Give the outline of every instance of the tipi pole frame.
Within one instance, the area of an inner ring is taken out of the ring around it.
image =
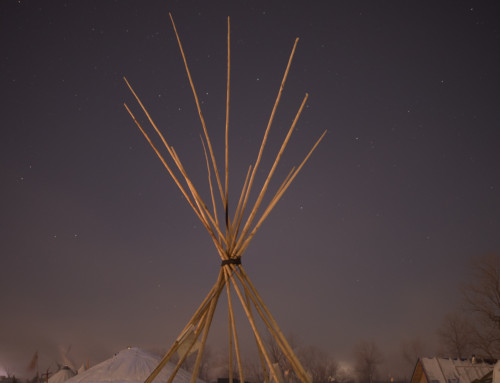
[[[225,285],[228,299],[230,383],[232,383],[232,372],[233,342],[238,365],[240,381],[244,383],[244,378],[233,304],[231,296],[231,282],[244,310],[255,338],[266,383],[271,376],[276,383],[281,382],[281,374],[271,360],[268,351],[260,334],[252,309],[253,304],[266,329],[275,340],[302,383],[311,383],[309,377],[259,294],[238,260],[247,248],[252,238],[276,205],[326,134],[326,130],[310,150],[297,168],[293,167],[281,184],[258,219],[257,215],[278,165],[308,99],[308,94],[306,93],[252,208],[245,214],[255,179],[286,82],[299,39],[295,40],[259,149],[255,163],[249,166],[232,222],[229,217],[229,138],[230,72],[230,18],[227,19],[227,78],[226,99],[224,187],[222,183],[198,97],[183,48],[172,15],[169,13],[186,72],[193,94],[204,134],[201,138],[207,169],[213,212],[212,214],[194,186],[173,146],[169,145],[139,98],[125,77],[124,80],[162,142],[182,177],[176,176],[164,157],[125,103],[125,107],[132,118],[169,173],[171,177],[209,234],[222,260],[231,262],[223,262],[215,284],[195,312],[182,332],[144,383],[151,383],[181,345],[186,339],[185,335],[195,326],[194,337],[190,341],[186,352],[180,358],[167,383],[172,382],[181,366],[198,340],[199,336],[203,333],[201,343],[198,349],[190,383],[195,383],[198,375],[207,339],[221,293]],[[212,180],[211,169],[213,169],[223,206],[225,221],[225,233],[219,218]],[[181,183],[183,176],[185,184]]]

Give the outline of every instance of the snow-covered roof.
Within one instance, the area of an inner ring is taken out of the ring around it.
[[[66,383],[143,383],[160,362],[161,357],[138,348],[129,348],[121,351],[113,357],[96,365],[66,381]],[[176,366],[169,362],[158,375],[152,383],[165,383]],[[191,376],[190,372],[180,369],[172,383],[189,383]],[[205,383],[198,379],[196,383]]]
[[[414,381],[415,375],[419,372],[418,364],[420,364],[423,370],[427,383],[470,383],[477,379],[481,378],[494,369],[492,364],[472,362],[471,360],[452,359],[440,358],[421,358],[418,363],[412,382]]]
[[[65,382],[74,376],[75,376],[75,372],[70,368],[66,366],[64,366],[58,371],[54,374],[48,379],[48,383],[61,383]]]

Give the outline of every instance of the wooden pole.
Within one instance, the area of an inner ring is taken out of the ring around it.
[[[189,69],[187,62],[177,30],[171,13],[169,14],[171,21],[177,40],[178,44],[184,63],[187,74],[193,93],[196,105],[198,112],[209,150],[210,155],[212,160],[212,163],[216,177],[220,192],[222,201],[224,202],[224,195],[220,179],[218,170],[213,152],[212,146],[208,134],[205,122],[203,116],[198,98],[191,75]]]
[[[210,192],[213,208],[213,212],[215,220],[217,227],[219,226],[218,218],[215,200],[213,191],[213,187],[211,179],[211,173],[210,166],[206,149],[203,139],[200,134],[201,143],[202,142],[203,149],[205,156],[205,158],[207,169],[209,186]]]
[[[209,307],[208,303],[209,304],[214,298],[217,294],[218,289],[220,289],[219,277],[218,276],[217,281],[200,305],[186,325],[178,338],[174,342],[169,350],[163,357],[158,365],[146,379],[144,383],[151,383],[167,363],[180,346],[179,340],[186,331],[194,324],[199,322],[200,318],[202,317]]]
[[[266,366],[265,360],[261,349],[257,342],[257,348],[261,365],[263,372],[264,378],[264,382],[267,383],[269,382],[269,376]],[[253,319],[253,313],[252,313],[250,301],[248,289],[244,289],[245,293],[245,297],[247,304],[249,308],[249,312]]]
[[[208,223],[205,217],[208,217],[214,228],[217,232],[221,238],[221,242],[222,240],[225,244],[225,238],[220,230],[219,226],[214,219],[210,213],[208,208],[199,194],[193,184],[189,178],[178,157],[173,147],[171,147],[172,152],[174,161],[178,164],[179,169],[185,178],[185,180],[200,210],[200,212],[205,219],[201,221],[208,229],[212,230],[212,227]]]
[[[216,296],[210,303],[209,309],[206,322],[204,326],[202,339],[193,370],[191,378],[190,383],[195,383],[197,378],[202,357],[211,324],[215,310],[220,294],[225,283],[222,270],[221,270],[219,274],[219,288]]]
[[[234,246],[236,242],[237,234],[238,233],[242,218],[242,214],[240,214],[241,209],[243,200],[248,186],[249,177],[251,173],[252,165],[250,165],[248,170],[240,196],[236,211],[232,221],[234,226],[231,233],[228,243],[229,253],[233,253]]]
[[[294,369],[303,382],[309,382],[307,375],[305,371],[300,363],[283,335],[276,322],[263,302],[254,286],[250,284],[250,281],[247,275],[248,283],[244,278],[244,277],[238,273],[244,269],[240,266],[238,266],[238,271],[235,272],[243,286],[246,294],[250,297],[260,316],[272,336],[273,336]]]
[[[244,310],[246,314],[257,341],[257,344],[260,348],[273,377],[277,383],[279,379],[274,369],[271,362],[267,351],[265,347],[252,315],[250,315],[250,311],[244,298],[237,284],[233,284],[235,290]],[[235,272],[235,267],[231,269]]]
[[[164,158],[156,147],[153,143],[148,134],[147,134],[126,104],[124,103],[126,109],[142,133],[154,151],[160,159],[164,166],[167,170],[174,181],[189,204],[195,212],[200,220],[202,220],[200,213],[187,193],[169,166]],[[134,93],[133,89],[129,85],[127,80],[124,78],[132,92]]]
[[[252,174],[250,178],[249,185],[245,196],[245,200],[243,206],[243,211],[247,201],[253,184],[255,175],[261,160],[262,155],[268,136],[279,102],[281,98],[282,92],[284,88],[294,54],[299,39],[297,38],[295,41],[288,63],[285,71],[279,91],[273,108],[271,114],[264,136],[260,147],[256,162],[253,169]],[[244,226],[240,240],[245,237],[251,223],[254,217],[249,217],[246,222]]]
[[[156,127],[136,93],[126,79],[125,77],[124,79],[129,88],[138,101],[158,133],[164,142],[172,158],[178,167],[184,177],[187,184],[194,198],[195,202],[193,202],[159,151],[126,104],[123,104],[144,136],[157,155],[184,196],[202,223],[207,229],[216,243],[217,241],[212,229],[206,219],[207,215],[210,220],[213,224],[214,221],[204,203],[191,182],[180,161],[172,147],[169,146],[161,133]],[[219,234],[223,241],[225,241],[225,239],[218,226],[214,224],[214,228]],[[197,203],[198,208],[195,207],[194,203]]]
[[[311,155],[324,137],[328,131],[325,130],[324,132],[314,145],[300,165],[295,171],[289,178],[287,182],[278,192],[272,200],[268,206],[250,234],[245,240],[241,246],[242,250],[247,248],[248,244],[269,214],[275,206],[280,199],[284,193],[288,188],[296,176],[300,171]]]
[[[268,373],[266,367],[266,361],[264,357],[263,352],[256,337],[254,333],[254,339],[255,337],[259,357],[263,371],[265,383],[268,383]],[[247,288],[244,289],[245,295],[245,299],[248,310],[248,314],[251,316],[253,321],[255,322],[253,315],[249,297],[248,294],[249,292]],[[236,284],[237,282],[232,276],[236,270],[230,269],[226,270],[227,276],[226,284],[228,284],[232,281],[233,284]],[[243,378],[239,380],[244,381]]]
[[[229,340],[228,361],[228,375],[229,383],[233,383],[233,363],[232,359],[233,355],[233,316],[231,299],[230,290],[230,286],[225,268],[223,266],[224,275],[226,283],[226,289],[228,300],[228,336]]]
[[[225,186],[224,205],[226,228],[226,235],[230,234],[229,233],[229,229],[230,225],[229,220],[229,207],[228,194],[229,172],[229,138],[228,140],[229,132],[229,119],[230,97],[230,19],[228,16],[227,21],[227,76],[226,99],[226,118],[225,141]]]
[[[242,284],[249,287],[251,292],[250,297],[254,300],[254,304],[264,322],[275,338],[292,365],[295,371],[303,383],[311,383],[305,370],[296,356],[280,329],[277,323],[265,304],[243,268],[239,264],[237,275],[242,277]],[[263,312],[259,309],[262,308]]]
[[[230,323],[230,328],[232,331],[232,338],[234,339],[235,349],[238,367],[240,382],[245,382],[242,364],[238,338],[235,319],[234,316],[234,312],[231,295],[230,285],[231,279],[230,280],[231,270],[228,266],[223,267],[225,274],[226,285],[227,289],[228,303],[228,308]],[[232,375],[230,372],[230,382],[232,382]],[[232,363],[230,367],[232,370]]]
[[[263,185],[256,202],[255,203],[250,215],[248,221],[252,222],[257,213],[258,209],[262,202],[266,192],[271,179],[283,154],[285,150],[295,127],[302,112],[308,97],[308,95],[306,94],[299,109],[289,130],[275,159],[275,160]],[[245,234],[245,230],[244,230],[238,242],[244,241],[243,235]],[[238,253],[238,248],[236,248],[236,253]]]
[[[192,348],[196,343],[203,328],[207,318],[207,312],[209,311],[205,311],[203,315],[197,325],[196,330],[195,330],[193,339],[190,344],[184,355],[181,356],[169,378],[166,383],[172,383],[176,375],[184,362],[189,355]]]

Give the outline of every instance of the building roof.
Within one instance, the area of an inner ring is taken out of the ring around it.
[[[494,365],[492,364],[482,362],[480,363],[469,360],[438,358],[420,358],[418,362],[412,377],[411,383],[416,383],[421,382],[422,375],[424,375],[427,383],[471,383],[475,380],[480,379],[490,372],[493,371]]]

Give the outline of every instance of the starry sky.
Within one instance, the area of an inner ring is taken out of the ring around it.
[[[354,344],[367,338],[375,341],[384,354],[387,371],[402,365],[398,356],[401,342],[419,337],[430,357],[438,351],[436,332],[445,314],[460,305],[460,285],[467,280],[470,257],[500,251],[500,106],[500,7],[493,1],[390,2],[386,1],[273,2],[261,1],[5,1],[0,2],[0,95],[1,99],[0,162],[1,192],[0,237],[0,367],[23,377],[35,349],[40,353],[40,369],[55,365],[60,347],[72,347],[71,355],[76,362],[99,362],[128,345],[166,350],[215,281],[221,262],[209,237],[126,112],[123,102],[140,112],[121,77],[127,77],[182,160],[205,200],[209,200],[205,162],[199,136],[202,130],[168,13],[172,12],[181,38],[219,165],[223,164],[225,109],[227,16],[231,19],[230,196],[233,210],[249,165],[254,162],[296,36],[300,39],[256,184],[261,185],[306,91],[310,97],[275,178],[274,191],[291,167],[299,163],[325,128],[328,134],[252,242],[243,258],[244,266],[285,333],[296,335],[303,344],[319,346],[341,361],[351,361]],[[216,317],[211,342],[216,346],[227,330],[225,309],[221,306]]]

